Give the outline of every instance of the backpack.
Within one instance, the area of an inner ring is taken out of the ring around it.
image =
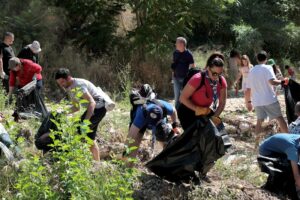
[[[194,75],[198,73],[201,73],[201,78],[200,85],[196,88],[195,92],[202,88],[205,84],[205,78],[202,78],[206,76],[206,72],[196,68],[191,68],[188,72],[187,76],[186,77],[183,82],[183,87],[185,87],[185,86]],[[222,81],[220,77],[219,80],[220,85],[222,85]],[[221,77],[223,77],[222,75]]]
[[[130,118],[132,123],[135,117],[138,106],[140,106],[142,105],[144,109],[145,112],[146,110],[147,105],[151,104],[151,103],[156,105],[160,107],[162,109],[163,113],[163,118],[167,117],[167,111],[164,105],[157,100],[156,97],[156,96],[151,89],[151,93],[155,95],[148,94],[149,95],[144,95],[139,92],[141,91],[134,90],[132,90],[129,96],[130,102],[132,107],[130,113]],[[144,88],[143,86],[142,88]],[[140,90],[142,91],[144,90]],[[146,116],[146,113],[145,114]]]

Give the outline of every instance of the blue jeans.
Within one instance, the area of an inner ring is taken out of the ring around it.
[[[179,100],[180,94],[183,88],[183,84],[184,78],[179,78],[173,77],[173,84],[174,90],[174,94],[175,106],[177,110],[180,104]]]

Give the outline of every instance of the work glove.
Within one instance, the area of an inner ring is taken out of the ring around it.
[[[202,107],[198,106],[197,108],[196,106],[195,115],[198,116],[205,116],[209,115],[212,111],[210,108],[206,107]]]
[[[211,118],[212,122],[216,125],[214,126],[219,126],[222,122],[221,118],[220,117],[212,116]]]

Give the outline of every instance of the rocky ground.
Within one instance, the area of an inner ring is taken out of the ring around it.
[[[266,175],[261,173],[256,161],[257,151],[255,148],[255,141],[253,136],[255,124],[255,113],[245,111],[243,98],[232,98],[228,100],[223,117],[228,133],[232,139],[233,147],[226,155],[217,162],[214,168],[210,171],[208,175],[210,182],[202,182],[201,185],[185,184],[176,185],[161,179],[149,172],[141,164],[140,168],[143,173],[137,186],[136,191],[134,195],[135,199],[163,200],[180,199],[243,199],[247,200],[254,199],[262,200],[269,199],[287,199],[284,197],[279,197],[260,188],[266,182]],[[266,122],[264,126],[264,136],[274,133],[278,130],[278,126],[273,122]],[[143,155],[144,160],[151,157],[151,150],[146,147],[149,140],[144,140],[144,149],[142,149],[147,156]],[[283,96],[281,95],[279,98],[283,108],[285,108]]]
[[[246,111],[243,98],[229,98],[224,112],[222,118],[226,125],[226,129],[232,139],[233,146],[225,156],[218,160],[214,167],[208,174],[209,182],[202,181],[200,185],[188,184],[175,184],[161,179],[150,172],[143,165],[162,149],[156,144],[154,150],[151,149],[151,134],[146,135],[141,146],[140,155],[141,164],[138,167],[141,172],[140,180],[135,186],[134,199],[148,200],[166,200],[203,199],[235,199],[242,200],[259,199],[263,200],[268,199],[287,199],[284,197],[279,197],[260,188],[266,182],[266,175],[261,173],[256,161],[257,151],[255,148],[254,131],[255,125],[255,113]],[[102,124],[101,133],[108,133],[99,138],[102,159],[109,159],[113,156],[121,156],[124,149],[124,143],[126,134],[128,130],[128,115],[129,117],[128,107],[121,106],[108,114]],[[276,123],[272,121],[264,124],[264,137],[278,131],[278,127]],[[285,105],[283,95],[279,96],[284,114]]]

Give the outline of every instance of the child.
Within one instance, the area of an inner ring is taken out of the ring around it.
[[[288,128],[289,128],[289,133],[294,134],[300,134],[300,102],[297,102],[297,103],[295,107],[295,113],[297,117],[298,115],[298,117],[295,121],[290,124]]]

